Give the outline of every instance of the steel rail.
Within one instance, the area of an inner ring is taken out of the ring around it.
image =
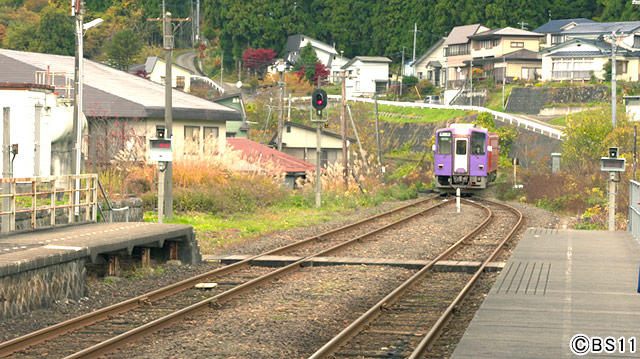
[[[352,338],[362,331],[381,314],[384,309],[390,307],[394,303],[409,289],[418,281],[425,277],[434,265],[439,261],[445,258],[455,251],[463,242],[475,235],[489,224],[493,217],[493,215],[490,209],[475,202],[463,200],[469,204],[483,209],[487,214],[487,218],[470,232],[458,240],[420,270],[373,306],[308,358],[311,359],[326,358],[337,351]]]
[[[481,265],[457,296],[443,313],[408,358],[412,359],[416,359],[424,356],[431,345],[437,338],[446,324],[450,319],[455,307],[459,305],[483,272],[488,263],[494,259],[503,248],[506,243],[522,225],[523,217],[522,213],[514,207],[499,203],[485,200],[485,201],[495,205],[505,207],[517,216],[518,220],[512,229],[498,245],[494,251],[489,256]]]
[[[69,356],[65,359],[90,358],[95,358],[105,354],[116,350],[120,347],[135,340],[165,328],[181,320],[187,316],[196,314],[205,310],[211,307],[217,307],[239,295],[244,293],[260,285],[268,282],[276,278],[300,269],[304,263],[315,257],[322,256],[332,252],[348,244],[356,242],[380,232],[439,207],[452,203],[452,201],[447,201],[438,203],[418,212],[402,218],[382,227],[373,230],[349,240],[345,242],[303,258],[295,262],[242,284],[229,290],[180,310],[155,320],[102,342]]]
[[[184,280],[156,290],[121,302],[39,330],[4,342],[0,343],[0,358],[32,346],[106,319],[112,316],[120,314],[137,308],[148,303],[157,301],[190,288],[196,284],[213,277],[227,274],[250,266],[253,260],[266,255],[276,255],[307,244],[314,240],[321,240],[326,237],[383,217],[399,212],[408,208],[417,206],[438,197],[433,196],[414,202],[368,218],[333,229],[263,253],[249,257],[241,261]]]

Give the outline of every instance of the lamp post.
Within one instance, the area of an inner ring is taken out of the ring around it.
[[[82,0],[76,0],[72,2],[72,13],[75,17],[76,43],[74,80],[74,111],[73,115],[74,131],[74,141],[72,163],[75,175],[81,175],[81,157],[83,98],[83,31],[99,25],[104,21],[100,17],[86,24],[83,24],[83,4]],[[79,215],[79,206],[80,196],[78,190],[80,186],[80,179],[76,179],[75,182],[74,202],[75,206],[74,214]]]

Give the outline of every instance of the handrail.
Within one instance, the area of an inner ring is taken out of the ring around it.
[[[640,238],[640,183],[636,181],[630,180],[629,203],[629,214],[627,226],[627,230],[631,233],[637,242]]]
[[[127,206],[120,208],[116,209],[112,206],[100,181],[98,177],[97,181],[98,187],[99,187],[104,199],[105,199],[109,212],[109,223],[113,223],[113,213],[116,212],[126,211],[126,222],[129,222],[129,207]],[[102,217],[103,218],[105,218],[101,208],[98,205],[98,210],[99,210]]]
[[[38,212],[48,212],[50,226],[56,226],[56,213],[58,209],[68,209],[68,223],[81,222],[95,222],[97,218],[97,174],[84,174],[82,175],[45,176],[40,177],[0,178],[0,182],[3,188],[0,197],[2,204],[0,211],[0,216],[2,224],[2,233],[7,233],[16,230],[16,214],[25,213],[30,214],[31,220],[30,228],[35,230],[38,226],[37,218]],[[67,203],[58,205],[56,201],[57,194],[68,194]],[[20,188],[30,188],[29,192],[20,192]],[[79,200],[77,204],[75,193],[79,193]],[[83,188],[81,180],[86,180]],[[79,209],[84,208],[84,216]],[[22,201],[29,203],[21,205]],[[45,204],[38,204],[39,200]],[[63,186],[60,190],[58,186]]]

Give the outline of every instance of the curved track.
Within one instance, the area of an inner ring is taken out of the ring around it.
[[[385,357],[394,358],[417,358],[422,357],[447,323],[456,306],[460,304],[484,270],[488,263],[496,257],[504,245],[518,230],[522,222],[522,214],[515,208],[498,203],[484,200],[487,206],[468,201],[467,203],[483,207],[488,215],[487,219],[468,234],[464,236],[371,308],[313,354],[309,358]],[[444,274],[432,274],[432,268],[438,260],[452,257],[468,260],[477,260],[482,256],[482,266],[472,275],[451,274],[450,285],[441,288],[435,287],[429,282],[430,276],[440,276]],[[510,216],[506,216],[506,211],[511,212]],[[493,220],[498,216],[501,220]]]
[[[251,262],[260,256],[290,253],[359,227],[369,231],[358,235],[351,234],[349,239],[336,242],[327,241],[324,245],[325,249],[315,253],[316,256],[325,255],[429,211],[447,203],[442,202],[424,209],[419,209],[436,197],[431,197],[357,222],[248,258],[244,260],[200,275],[76,318],[0,344],[0,356],[5,356],[98,322],[107,321],[114,324],[101,327],[91,327],[80,333],[80,337],[96,338],[114,333],[123,333],[68,357],[92,357],[112,351],[118,347],[139,337],[166,327],[190,314],[221,304],[242,293],[288,272],[298,269],[308,257],[290,265],[257,277],[242,273],[252,271]],[[234,285],[224,286],[217,290],[220,294],[201,300],[202,293],[192,289],[195,285],[220,276],[234,275],[223,280]],[[71,336],[64,340],[58,346],[66,355],[73,344],[87,347]],[[36,348],[29,351],[15,354],[29,356],[38,355],[40,349]],[[410,212],[399,219],[392,218],[404,212]],[[171,296],[176,298],[167,303],[158,303],[163,300],[168,301]],[[48,347],[57,345],[47,342]],[[126,318],[119,314],[127,312]],[[243,279],[234,279],[235,276]]]

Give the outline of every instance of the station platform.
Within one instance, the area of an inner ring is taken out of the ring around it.
[[[177,259],[186,264],[195,264],[202,261],[196,237],[192,226],[185,225],[133,222],[129,223],[95,223],[64,226],[11,234],[0,236],[0,318],[13,316],[33,310],[50,306],[57,301],[79,300],[86,295],[86,264],[105,265],[107,272],[117,274],[119,269],[119,258],[123,256],[137,256],[141,262],[153,258],[162,260]]]
[[[640,260],[640,247],[628,232],[528,229],[474,317],[451,357],[456,359],[473,358],[565,358],[583,355],[590,357],[640,357],[638,342],[640,338],[640,295],[637,291]]]
[[[93,263],[100,262],[100,255],[109,254],[126,254],[131,255],[134,247],[149,247],[162,248],[165,241],[189,242],[194,240],[193,227],[185,225],[149,223],[145,222],[131,222],[129,223],[95,223],[49,228],[41,230],[10,234],[0,237],[0,276],[2,276],[85,257]],[[190,264],[200,261],[199,255],[185,250],[180,259]]]

